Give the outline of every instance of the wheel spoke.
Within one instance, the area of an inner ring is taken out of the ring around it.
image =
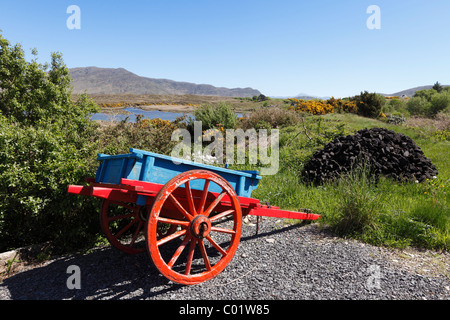
[[[236,213],[235,212],[235,210],[229,210],[225,211],[210,218],[210,221],[213,222],[214,222],[228,215]]]
[[[164,244],[182,236],[186,234],[188,232],[185,230],[181,230],[163,238],[156,242],[158,247]]]
[[[193,258],[194,252],[195,250],[196,240],[192,238],[190,244],[188,254],[185,271],[184,273],[185,275],[189,275],[190,274]]]
[[[143,222],[141,221],[139,221],[139,223],[134,234],[131,242],[129,246],[132,247],[134,246],[135,241],[136,241],[140,231],[142,228]]]
[[[191,238],[191,236],[187,235],[186,236],[180,246],[179,246],[174,254],[168,264],[169,267],[172,268],[181,254],[184,250],[187,244]]]
[[[130,254],[136,254],[144,251],[145,249],[140,242],[137,242],[143,230],[144,222],[139,216],[139,211],[142,207],[114,200],[104,200],[100,212],[100,223],[103,231],[110,244],[123,252]]]
[[[160,217],[158,217],[158,222],[163,223],[169,224],[172,225],[178,225],[187,227],[189,226],[189,222],[187,221],[183,221],[179,220],[171,219]]]
[[[215,248],[224,256],[228,255],[227,254],[227,252],[219,245],[218,245],[209,235],[205,237],[214,247]]]
[[[205,180],[205,182],[203,192],[201,197],[199,210],[198,211],[197,210],[198,214],[202,214],[205,204],[208,193],[209,186],[210,182],[210,180]]]
[[[197,214],[194,203],[189,181],[186,181],[185,184],[186,196],[188,200],[189,206],[190,211],[193,216],[196,216]]]
[[[211,227],[211,231],[220,232],[220,233],[235,234],[236,232],[236,231],[229,229],[222,228],[216,227]]]
[[[132,220],[128,225],[123,228],[116,234],[115,235],[116,238],[118,238],[125,232],[129,229],[136,223],[140,220],[134,219],[133,218],[133,222]]]
[[[173,195],[174,194],[170,194],[169,197],[169,198],[175,206],[176,206],[180,213],[182,213],[185,218],[190,221],[193,219],[193,216],[186,211],[186,210],[178,201]]]
[[[219,203],[226,194],[226,192],[222,192],[214,201],[208,208],[207,210],[203,212],[203,216],[204,214],[207,218],[213,210]]]
[[[210,271],[212,269],[211,266],[210,261],[209,261],[205,246],[203,240],[199,240],[198,242],[199,246],[207,271]]]

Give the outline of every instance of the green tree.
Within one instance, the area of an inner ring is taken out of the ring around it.
[[[438,93],[441,93],[443,89],[443,88],[439,82],[437,82],[433,85],[432,89],[436,90]]]
[[[97,106],[83,94],[77,101],[73,101],[70,85],[71,81],[68,70],[64,64],[61,54],[57,53],[52,54],[50,63],[41,64],[37,62],[37,52],[33,50],[34,59],[30,62],[26,61],[24,52],[20,44],[13,45],[0,34],[0,196],[0,251],[15,247],[51,240],[64,245],[77,246],[88,238],[93,237],[92,217],[83,215],[83,211],[93,216],[94,205],[92,199],[83,200],[67,195],[67,184],[83,183],[85,178],[93,174],[95,169],[95,163],[89,159],[95,159],[95,143],[90,139],[96,127],[89,115],[97,110]]]

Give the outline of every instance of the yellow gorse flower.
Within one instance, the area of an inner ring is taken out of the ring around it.
[[[307,112],[316,115],[323,115],[328,113],[332,113],[336,110],[355,113],[357,112],[357,107],[355,101],[345,101],[341,99],[336,99],[333,97],[327,100],[310,100],[296,99],[294,98],[288,99],[291,105],[289,109],[294,110],[301,112]]]

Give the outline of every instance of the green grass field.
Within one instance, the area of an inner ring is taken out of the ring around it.
[[[286,209],[295,210],[302,208],[309,208],[314,212],[322,215],[321,223],[342,236],[357,238],[372,244],[402,248],[407,246],[429,248],[437,250],[448,250],[449,244],[450,213],[448,206],[448,187],[450,176],[448,159],[450,154],[450,142],[437,138],[432,134],[433,128],[412,128],[401,125],[389,125],[381,121],[365,118],[352,114],[330,114],[322,116],[306,116],[304,120],[305,126],[299,125],[280,128],[280,169],[277,175],[263,177],[258,188],[252,195],[260,200]],[[299,173],[313,152],[335,137],[344,134],[350,134],[361,128],[384,127],[411,137],[432,161],[439,171],[438,177],[420,184],[416,183],[402,184],[385,179],[373,184],[364,172],[355,172],[337,182],[319,186],[312,186],[302,183],[299,178]]]

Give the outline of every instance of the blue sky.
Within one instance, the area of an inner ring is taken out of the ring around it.
[[[450,84],[450,0],[339,0],[294,1],[284,0],[271,1],[261,0],[190,0],[107,0],[39,0],[0,0],[0,27],[4,36],[13,43],[21,43],[28,54],[31,48],[37,48],[40,62],[50,61],[50,52],[60,51],[68,68],[91,66],[117,68],[122,67],[141,76],[209,84],[226,87],[253,87],[270,96],[293,96],[300,93],[322,96],[342,97],[355,95],[364,90],[373,92],[392,93],[408,88],[435,83]],[[78,5],[81,12],[81,30],[69,30],[65,22],[71,15],[65,12],[70,5]],[[371,15],[365,12],[370,5],[378,5],[381,13],[380,29],[367,29],[366,22]]]

